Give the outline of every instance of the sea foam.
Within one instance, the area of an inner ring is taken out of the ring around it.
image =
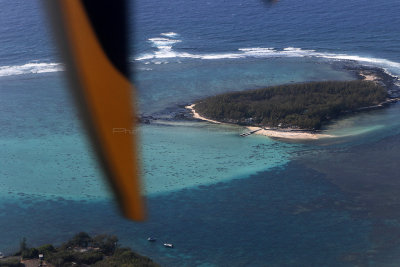
[[[0,67],[0,77],[9,76],[28,74],[43,73],[54,72],[63,71],[64,69],[63,65],[59,63],[45,63],[32,62],[21,65],[1,66]]]

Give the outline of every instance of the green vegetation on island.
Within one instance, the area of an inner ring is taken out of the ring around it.
[[[108,235],[99,235],[92,237],[84,232],[77,234],[72,238],[57,248],[49,244],[34,248],[28,248],[25,237],[20,244],[20,250],[13,257],[9,257],[0,260],[0,266],[16,267],[29,266],[50,266],[59,267],[82,266],[109,267],[158,267],[159,265],[155,263],[150,259],[134,252],[129,248],[123,248],[119,246],[117,237]]]
[[[269,87],[261,89],[227,93],[209,97],[196,103],[195,108],[196,112],[205,117],[217,121],[245,125],[269,127],[292,128],[297,128],[309,130],[316,130],[320,128],[323,123],[346,112],[356,111],[362,108],[377,105],[385,101],[388,97],[387,90],[382,86],[370,81],[358,81],[337,81],[315,82],[282,85]]]

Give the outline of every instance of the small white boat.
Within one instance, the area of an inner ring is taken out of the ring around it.
[[[5,258],[4,254],[1,252],[0,253],[0,259]]]
[[[173,244],[169,243],[164,243],[163,245],[168,248],[173,248],[174,247]]]
[[[157,240],[157,239],[153,237],[149,237],[146,239],[150,242],[153,242]]]

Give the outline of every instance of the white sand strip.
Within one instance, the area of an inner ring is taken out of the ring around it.
[[[187,109],[191,110],[192,113],[194,118],[210,122],[220,124],[222,123],[214,120],[208,119],[200,115],[196,112],[194,108],[195,106],[195,104],[193,104],[189,106],[184,107]]]
[[[308,140],[314,140],[322,138],[327,138],[336,137],[332,135],[331,135],[307,132],[303,131],[277,130],[273,130],[268,128],[252,127],[247,127],[250,131],[254,131],[259,129],[260,130],[256,132],[253,134],[268,136],[268,137],[279,138],[289,139]]]

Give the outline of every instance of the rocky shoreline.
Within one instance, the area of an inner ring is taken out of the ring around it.
[[[343,69],[353,73],[355,77],[359,80],[364,80],[369,76],[374,76],[377,78],[371,80],[385,87],[388,90],[389,98],[396,98],[400,97],[400,82],[399,77],[395,77],[391,75],[385,70],[381,68],[376,67],[358,66],[344,66]]]

